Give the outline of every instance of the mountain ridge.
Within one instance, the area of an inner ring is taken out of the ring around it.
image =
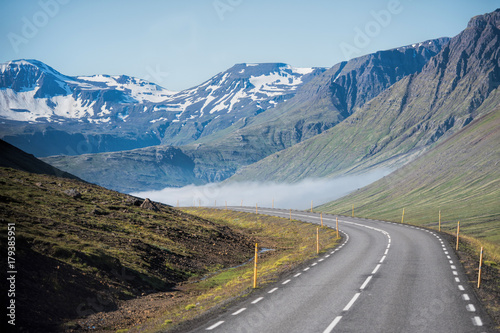
[[[432,58],[424,67],[421,72],[408,75],[368,102],[351,116],[338,125],[319,136],[277,153],[239,171],[231,180],[287,181],[292,182],[309,177],[326,177],[348,172],[359,172],[370,168],[383,166],[398,167],[408,162],[442,139],[447,137],[468,124],[476,117],[480,115],[477,111],[484,102],[498,104],[498,96],[495,92],[500,82],[499,56],[500,42],[498,23],[500,19],[500,10],[473,19],[481,23],[471,24],[461,33],[450,40],[437,55]]]

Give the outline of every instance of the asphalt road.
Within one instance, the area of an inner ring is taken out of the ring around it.
[[[339,217],[339,228],[343,236],[343,243],[338,247],[320,256],[306,267],[291,273],[280,281],[255,292],[245,300],[228,308],[210,320],[202,323],[193,332],[232,332],[284,333],[299,332],[447,332],[489,332],[491,321],[480,305],[451,246],[435,232],[406,225],[363,219]],[[320,214],[292,211],[292,217],[297,220],[320,223]],[[258,213],[289,217],[289,210],[262,208]],[[323,214],[324,225],[335,228],[335,216]],[[229,209],[255,212],[254,208],[229,207]]]

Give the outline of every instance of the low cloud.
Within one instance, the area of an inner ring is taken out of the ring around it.
[[[255,203],[260,207],[271,207],[274,199],[274,208],[293,209],[306,209],[310,207],[312,200],[314,206],[320,205],[339,198],[357,189],[365,186],[389,174],[392,170],[386,169],[379,169],[362,175],[348,176],[331,179],[309,179],[291,184],[252,182],[244,182],[223,184],[213,183],[201,186],[190,185],[180,188],[166,188],[162,190],[131,193],[132,195],[175,206],[178,201],[180,206],[215,206],[224,206],[226,202],[228,206],[248,206],[255,207]]]

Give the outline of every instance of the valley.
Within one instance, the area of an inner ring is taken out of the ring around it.
[[[247,33],[224,41],[203,59],[215,74],[186,89],[174,92],[146,79],[122,74],[65,75],[38,59],[7,60],[0,65],[0,234],[3,270],[15,278],[0,283],[16,306],[16,331],[105,332],[325,332],[341,331],[468,332],[500,330],[500,172],[500,8],[468,19],[456,36],[436,38],[436,32],[410,44],[373,51],[347,60],[332,54],[329,66],[295,66],[244,50],[242,56],[227,66],[228,55],[243,38],[262,53],[291,44],[277,38],[271,45],[252,32],[261,26],[240,24]],[[162,44],[177,39],[191,41],[189,50],[172,49],[178,59],[205,53],[209,40],[196,39],[206,21],[217,27],[214,41],[255,4],[246,3],[231,8],[215,23],[207,16],[188,26],[189,16]],[[400,12],[389,6],[369,12],[370,22],[355,26],[354,45],[362,37],[374,45],[400,23],[417,3],[403,5]],[[300,35],[295,49],[312,47],[307,38]],[[244,62],[249,53],[262,62]],[[369,31],[375,22],[381,30],[375,35]],[[275,22],[287,8],[276,9]],[[64,16],[53,15],[53,26]],[[150,32],[160,30],[161,24],[149,27]],[[254,279],[254,266],[258,264],[258,281]],[[192,41],[180,32],[191,31]],[[382,26],[383,17],[393,23]]]

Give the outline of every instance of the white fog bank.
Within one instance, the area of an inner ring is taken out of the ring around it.
[[[227,206],[248,206],[271,207],[274,201],[274,208],[293,209],[309,209],[312,200],[314,207],[339,198],[355,190],[365,186],[391,173],[391,169],[379,169],[362,175],[348,176],[331,179],[310,179],[291,184],[286,184],[255,182],[246,182],[222,184],[214,183],[199,186],[191,185],[180,188],[167,188],[157,191],[133,192],[132,195],[175,206],[178,201],[180,206],[215,206],[224,206],[227,200]]]

